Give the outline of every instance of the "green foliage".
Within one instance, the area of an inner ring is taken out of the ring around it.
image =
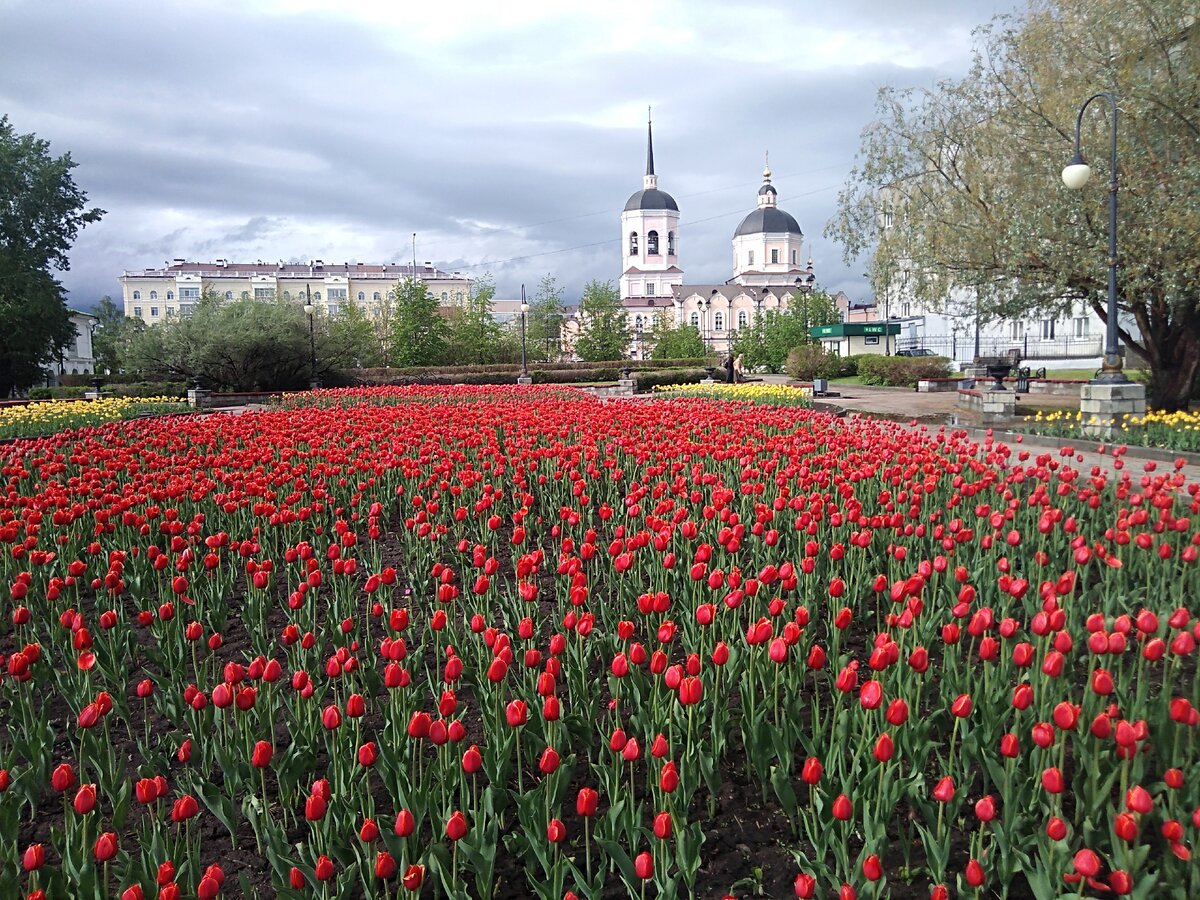
[[[640,392],[653,390],[654,387],[698,383],[708,376],[703,368],[690,367],[647,370],[639,370],[632,373],[632,377],[635,382],[635,389]]]
[[[124,359],[135,336],[147,327],[141,320],[126,317],[122,307],[115,303],[110,296],[106,295],[101,298],[94,311],[98,321],[93,337],[93,350],[96,360],[97,372],[118,373],[122,371]]]
[[[612,283],[593,280],[585,286],[579,307],[580,333],[575,346],[575,352],[583,361],[599,361],[627,358],[630,339],[627,317],[617,290]]]
[[[146,329],[133,339],[126,366],[152,380],[191,381],[195,378],[207,387],[245,391],[292,389],[306,385],[310,379],[309,322],[301,307],[291,301],[240,300],[224,302],[210,292],[205,292],[191,317],[182,318]],[[319,322],[323,329],[317,355],[317,378],[328,371],[324,322]]]
[[[944,357],[903,357],[868,354],[859,355],[858,374],[863,384],[902,387],[916,387],[918,380],[948,377],[950,370],[950,361]]]
[[[438,301],[429,291],[426,284],[420,279],[404,279],[396,285],[389,332],[390,360],[393,365],[406,366],[434,365],[445,359],[449,330],[446,319],[442,316]]]
[[[658,360],[669,360],[704,357],[706,352],[706,347],[698,329],[690,325],[677,323],[673,315],[666,310],[662,310],[656,315],[649,339],[653,344],[652,358]]]
[[[982,319],[1064,314],[1082,302],[1104,318],[1107,305],[1108,188],[1112,114],[1103,99],[1088,106],[1082,121],[1081,150],[1096,172],[1083,190],[1070,191],[1060,182],[1060,170],[1073,158],[1076,117],[1084,100],[1102,88],[1114,92],[1118,101],[1119,237],[1118,305],[1122,339],[1149,361],[1157,401],[1174,408],[1185,404],[1200,366],[1200,254],[1195,252],[1200,223],[1200,41],[1197,37],[1195,0],[1130,4],[1117,0],[1039,0],[1021,17],[1005,17],[978,31],[974,65],[966,77],[923,90],[882,89],[875,120],[865,128],[857,161],[826,234],[843,242],[847,261],[873,252],[870,273],[878,293],[889,283],[905,283],[917,298],[938,308],[955,295],[980,308]]]
[[[334,369],[347,370],[376,366],[381,363],[381,350],[375,325],[360,306],[353,302],[340,304],[338,312],[323,324],[328,339],[323,343],[322,360]]]
[[[450,311],[445,359],[468,364],[487,364],[510,358],[513,347],[512,338],[500,324],[495,321],[492,311],[495,288],[490,276],[485,276],[476,282],[473,289],[464,302]]]
[[[829,353],[819,344],[807,344],[793,349],[789,352],[784,369],[789,377],[798,381],[811,381],[815,378],[830,378],[839,377],[841,368],[841,358],[837,354]]]
[[[554,276],[549,274],[543,277],[531,299],[526,321],[527,332],[526,336],[528,357],[531,361],[553,362],[561,356],[562,327],[565,320],[565,311],[562,299],[563,288],[558,285]]]
[[[738,331],[733,340],[733,354],[743,354],[743,364],[746,369],[764,368],[773,373],[783,373],[789,351],[812,342],[809,332],[813,327],[835,323],[841,321],[834,302],[825,291],[815,290],[794,295],[784,310],[769,310],[749,326]]]
[[[44,378],[44,369],[52,365],[75,338],[75,329],[70,320],[61,285],[51,272],[69,269],[68,253],[80,229],[104,215],[99,208],[86,209],[87,195],[75,185],[71,170],[76,167],[68,152],[56,158],[50,156],[48,143],[31,134],[18,135],[6,116],[0,117],[0,324],[0,399],[15,390],[31,386]]]

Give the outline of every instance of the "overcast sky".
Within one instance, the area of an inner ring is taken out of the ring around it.
[[[722,2],[451,0],[429,3],[346,0],[88,0],[0,0],[0,107],[19,134],[33,132],[76,160],[75,180],[108,215],[82,232],[63,280],[74,306],[90,307],[104,293],[119,297],[121,271],[158,266],[168,259],[399,262],[411,260],[414,231],[418,261],[495,277],[500,297],[510,297],[552,272],[573,302],[588,279],[617,280],[621,268],[619,214],[644,172],[646,108],[653,106],[658,187],[674,195],[681,209],[680,258],[689,284],[729,278],[732,232],[754,203],[767,150],[781,206],[796,217],[806,235],[821,286],[866,297],[863,264],[844,265],[840,248],[822,237],[882,85],[921,87],[966,72],[974,27],[1024,4],[1018,0],[842,0],[838,2]]]

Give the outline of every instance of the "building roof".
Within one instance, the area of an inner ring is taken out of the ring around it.
[[[763,233],[785,233],[803,236],[801,229],[794,217],[782,210],[772,206],[766,206],[754,210],[745,217],[735,232],[735,236]]]
[[[793,280],[773,284],[761,285],[744,285],[733,283],[680,285],[673,288],[673,297],[682,300],[695,295],[707,298],[718,296],[727,301],[743,295],[752,298],[759,296],[771,296],[777,298],[796,293],[806,288],[797,286]]]
[[[276,262],[233,262],[222,259],[210,262],[195,262],[177,259],[163,267],[140,270],[126,270],[121,277],[147,277],[158,278],[194,274],[209,278],[267,276],[316,278],[329,276],[362,279],[396,279],[415,276],[425,280],[438,279],[468,278],[460,273],[451,273],[436,268],[429,262],[415,267],[411,264],[372,264],[356,263],[326,264],[319,260],[313,260],[307,264]]]
[[[644,274],[648,275],[669,274],[682,274],[683,270],[677,266],[673,266],[660,270],[646,270],[635,267],[630,267],[625,270],[623,274],[639,275]]]
[[[895,322],[881,323],[843,323],[811,327],[809,334],[813,338],[836,338],[857,336],[885,335],[883,334],[895,335],[900,333],[901,327],[899,323]]]
[[[651,188],[635,192],[629,199],[624,207],[625,211],[642,210],[669,210],[678,212],[679,208],[673,197],[667,193],[656,188]]]

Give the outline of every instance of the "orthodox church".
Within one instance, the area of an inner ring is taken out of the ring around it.
[[[758,192],[756,207],[740,222],[732,237],[732,277],[721,284],[686,284],[680,260],[680,209],[672,196],[659,188],[653,155],[652,124],[648,122],[646,171],[642,189],[630,196],[621,215],[621,244],[624,263],[620,280],[620,297],[628,316],[633,340],[632,354],[635,359],[646,358],[652,348],[643,344],[642,335],[652,330],[655,319],[665,309],[677,323],[695,326],[708,346],[719,353],[726,353],[736,330],[747,327],[768,310],[785,308],[797,293],[811,290],[815,280],[811,259],[800,265],[804,236],[794,216],[779,208],[769,165],[763,169],[763,183]]]

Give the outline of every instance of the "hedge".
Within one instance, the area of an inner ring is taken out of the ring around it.
[[[388,384],[433,383],[428,381],[418,382],[414,380],[444,375],[506,374],[511,375],[514,382],[521,369],[520,363],[506,364],[414,367],[402,368],[368,368],[349,370],[345,374],[358,380],[364,384]],[[674,368],[700,368],[712,364],[711,360],[700,358],[674,360],[619,360],[596,362],[583,362],[538,363],[528,368],[535,371],[548,372],[594,370],[600,369],[618,372],[626,366],[640,370]],[[579,380],[605,380],[584,378]]]
[[[130,383],[104,384],[101,389],[102,393],[118,397],[144,398],[161,397],[185,397],[187,389],[183,382],[136,382]],[[85,393],[94,390],[91,386],[61,386],[49,388],[41,387],[29,389],[29,400],[57,400],[82,399]]]
[[[706,369],[693,367],[681,367],[679,368],[662,369],[647,371],[635,371],[632,375],[635,385],[635,390],[639,392],[652,390],[657,386],[665,386],[698,383],[707,377]]]
[[[925,357],[903,357],[864,354],[858,357],[858,374],[863,384],[889,386],[915,387],[920,380],[946,377],[950,371],[950,359],[941,356]]]

